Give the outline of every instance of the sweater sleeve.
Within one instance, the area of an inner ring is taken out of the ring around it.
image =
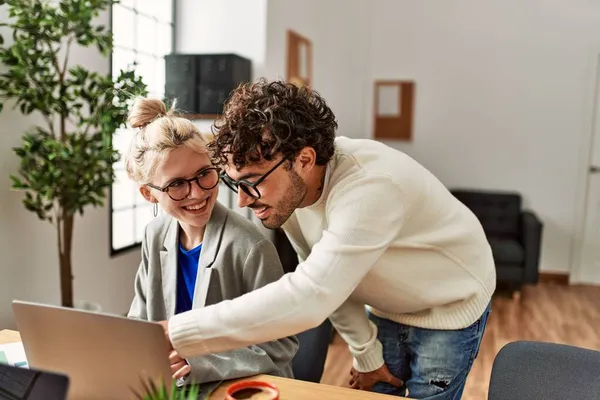
[[[297,348],[297,343],[288,338],[259,345],[253,345],[239,349],[232,350],[216,354],[210,354],[189,359],[187,361],[191,368],[191,372],[185,380],[190,383],[199,384],[217,381],[228,380],[263,374],[292,378],[290,354],[294,354]]]
[[[173,346],[184,357],[219,352],[285,337],[318,326],[344,303],[398,234],[402,224],[402,208],[399,195],[389,177],[382,175],[373,175],[342,184],[338,183],[327,200],[327,211],[328,227],[305,261],[299,264],[295,272],[286,274],[279,280],[236,299],[177,315],[169,320],[169,333]],[[349,345],[357,350],[365,346],[365,341],[371,340],[373,331],[362,328],[359,335],[345,335],[357,341]],[[366,326],[365,315],[358,325]]]
[[[368,372],[373,371],[381,367],[384,363],[382,345],[377,338],[377,327],[368,318],[366,312],[365,305],[361,303],[355,302],[349,299],[337,310],[331,315],[330,319],[334,327],[340,334],[348,345],[353,358],[353,367],[360,372]]]

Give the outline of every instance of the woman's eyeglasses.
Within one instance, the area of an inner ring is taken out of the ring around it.
[[[198,186],[204,190],[210,190],[217,186],[219,182],[219,169],[215,167],[209,167],[211,168],[206,168],[198,172],[197,175],[190,179],[178,179],[163,187],[159,187],[155,185],[148,183],[147,186],[168,194],[171,199],[175,201],[181,201],[187,198],[191,192],[192,187],[191,186],[193,182],[196,182]]]
[[[276,165],[263,175],[255,182],[251,182],[244,180],[235,181],[224,172],[220,176],[222,180],[226,185],[229,188],[236,193],[238,193],[238,187],[245,193],[249,196],[254,199],[261,199],[261,194],[257,187],[261,183],[274,171],[281,165],[289,159],[283,157]]]

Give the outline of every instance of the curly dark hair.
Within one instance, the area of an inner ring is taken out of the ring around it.
[[[285,159],[293,160],[303,147],[312,147],[316,153],[316,164],[326,165],[334,153],[335,132],[338,126],[334,114],[325,101],[317,92],[306,87],[299,87],[293,84],[279,81],[269,82],[263,78],[254,83],[243,84],[234,90],[224,107],[223,117],[213,125],[214,140],[208,145],[216,165],[227,164],[227,157],[231,154],[233,163],[237,169],[264,160],[271,161],[281,153]]]

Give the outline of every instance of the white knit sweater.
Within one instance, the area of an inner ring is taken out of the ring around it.
[[[328,166],[323,194],[316,204],[296,211],[283,227],[302,261],[296,271],[267,286],[236,299],[174,316],[169,323],[170,336],[175,348],[185,357],[224,351],[295,334],[318,325],[328,317],[349,345],[354,357],[354,366],[360,371],[371,371],[383,365],[381,345],[376,338],[377,328],[366,318],[365,305],[378,316],[416,327],[448,330],[465,328],[477,320],[488,304],[495,289],[495,270],[491,250],[479,221],[465,206],[452,196],[439,180],[410,157],[375,141],[343,138],[336,139],[336,153]]]

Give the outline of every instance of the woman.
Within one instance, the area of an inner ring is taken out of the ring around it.
[[[279,279],[284,273],[274,245],[261,234],[255,225],[217,202],[219,172],[211,163],[205,143],[197,129],[189,120],[175,116],[161,100],[141,98],[131,108],[128,123],[137,130],[125,159],[128,176],[139,185],[139,190],[145,199],[154,204],[155,216],[159,204],[166,213],[147,225],[142,246],[142,260],[135,281],[135,295],[128,316],[149,321],[160,321],[189,310],[232,299]],[[292,378],[291,361],[299,345],[295,337],[290,337],[228,352],[184,360],[173,354],[170,358],[173,377],[177,379],[184,378],[195,383],[213,382],[265,373]]]

